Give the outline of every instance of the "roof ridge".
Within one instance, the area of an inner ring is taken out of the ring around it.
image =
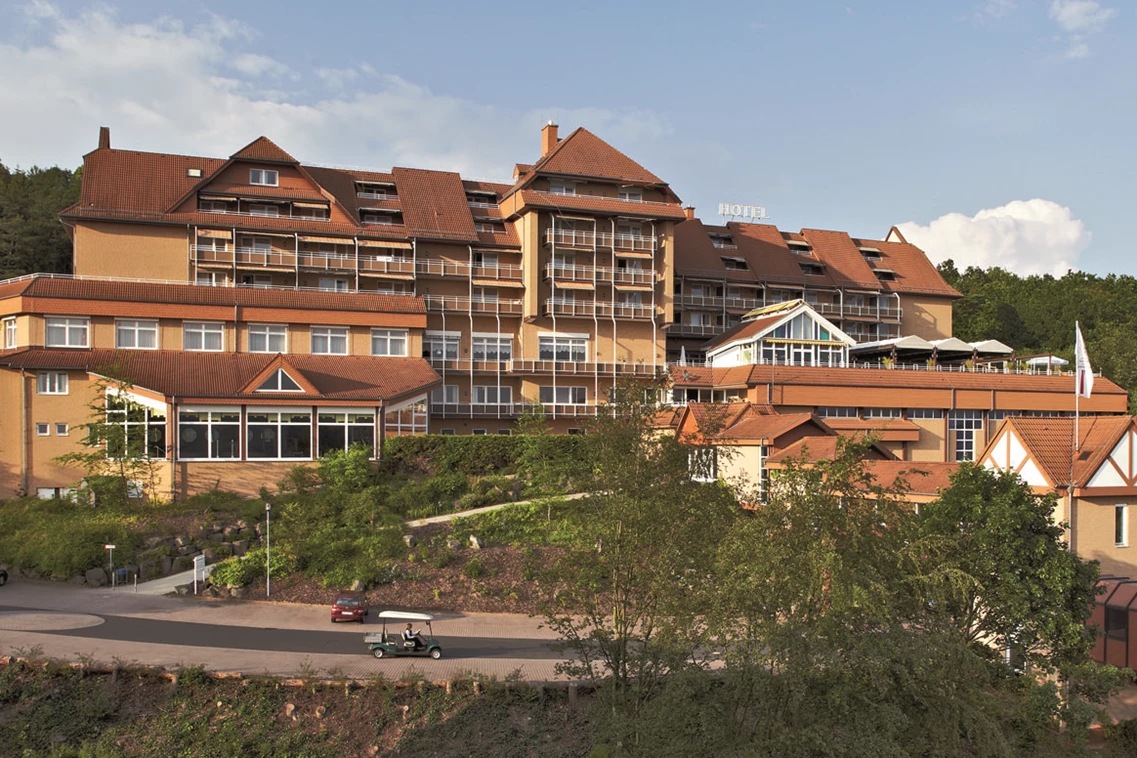
[[[297,160],[266,136],[261,135],[229,157],[230,162],[237,159],[248,160],[264,160],[277,161],[298,164]],[[266,150],[266,155],[255,155],[254,147]]]

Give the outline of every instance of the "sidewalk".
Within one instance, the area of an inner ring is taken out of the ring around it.
[[[0,590],[0,621],[15,618],[21,609],[43,609],[61,614],[107,615],[238,627],[329,632],[360,637],[359,655],[271,652],[120,641],[6,628],[0,635],[0,655],[24,654],[38,646],[46,657],[75,661],[81,653],[107,665],[121,660],[169,668],[200,664],[209,670],[293,676],[315,669],[326,675],[329,671],[364,680],[378,674],[397,680],[413,670],[436,682],[474,672],[503,678],[519,669],[523,679],[546,680],[555,679],[555,660],[503,657],[423,659],[407,658],[374,660],[362,644],[362,632],[377,630],[376,623],[331,625],[326,607],[256,601],[220,601],[133,593],[133,587],[94,588],[15,578]],[[433,627],[437,637],[475,637],[493,639],[555,639],[555,635],[540,626],[541,620],[518,614],[478,614],[438,613]]]

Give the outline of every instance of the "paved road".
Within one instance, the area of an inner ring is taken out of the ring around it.
[[[556,663],[564,658],[549,648],[554,636],[535,619],[515,614],[437,613],[433,628],[445,652],[441,661],[415,657],[375,660],[362,640],[362,633],[380,630],[378,623],[331,625],[326,607],[243,601],[209,601],[177,597],[157,597],[129,591],[14,579],[0,590],[0,656],[39,648],[47,656],[68,660],[89,656],[103,664],[119,660],[170,668],[200,664],[211,670],[290,675],[314,669],[364,679],[380,673],[388,677],[399,677],[412,669],[436,681],[473,672],[502,678],[512,674],[528,679],[554,679]]]

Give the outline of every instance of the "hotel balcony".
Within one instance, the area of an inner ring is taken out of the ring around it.
[[[495,300],[472,298],[465,296],[433,295],[427,294],[422,296],[429,312],[471,312],[518,316],[522,315],[522,300],[507,300],[499,299]]]
[[[414,278],[414,272],[415,268],[413,260],[408,258],[388,256],[375,256],[369,255],[365,256],[361,254],[359,258],[359,274],[381,276],[397,275],[397,278],[410,280]]]
[[[522,270],[521,266],[510,264],[498,264],[494,265],[480,264],[474,264],[436,259],[419,259],[415,264],[415,271],[419,276],[442,277],[474,278],[504,281],[522,281]]]
[[[582,317],[588,318],[599,317],[626,319],[651,319],[654,314],[653,306],[589,300],[585,301],[571,300],[559,300],[550,298],[545,300],[544,315],[549,316]]]
[[[298,260],[300,268],[322,271],[347,272],[354,272],[356,268],[355,257],[354,253],[341,255],[301,251],[298,256]]]
[[[545,265],[545,278],[550,279],[572,281],[616,283],[617,284],[654,285],[656,272],[652,269],[637,269],[563,265],[550,262]]]
[[[297,256],[295,252],[272,249],[239,247],[236,250],[236,267],[294,270],[297,264]]]
[[[700,325],[684,323],[672,323],[668,329],[668,334],[674,336],[684,336],[710,338],[719,335],[726,331],[729,327],[722,325]]]
[[[541,408],[548,417],[591,417],[597,415],[599,406],[592,404],[544,404],[528,402],[485,404],[473,404],[467,403],[447,404],[431,403],[430,416],[437,418],[510,418],[518,416],[526,411]]]
[[[656,249],[656,237],[586,230],[550,229],[546,229],[545,243],[561,246],[593,249],[598,248],[609,248],[619,251],[653,253]]]
[[[690,306],[700,308],[708,308],[750,311],[763,306],[763,302],[755,298],[744,298],[713,296],[706,296],[682,294],[677,297],[677,304],[681,306]]]
[[[491,361],[444,358],[431,355],[428,359],[432,367],[441,371],[451,371],[465,373],[477,373],[486,374],[509,373],[511,366],[511,361]]]
[[[592,376],[597,374],[605,376],[623,376],[651,378],[659,371],[664,370],[662,366],[653,366],[649,364],[620,362],[616,363],[602,363],[544,360],[513,360],[511,364],[511,372],[521,374],[547,374]]]

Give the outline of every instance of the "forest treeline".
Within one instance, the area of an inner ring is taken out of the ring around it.
[[[1024,277],[997,267],[985,269],[970,266],[961,274],[951,259],[937,267],[945,280],[964,295],[954,306],[953,335],[965,341],[997,339],[1014,348],[1019,355],[1049,352],[1073,361],[1076,321],[1080,323],[1093,369],[1130,391],[1130,412],[1137,410],[1133,397],[1137,391],[1137,277],[1112,274],[1102,277],[1072,270],[1059,278],[1049,275]]]
[[[954,307],[954,335],[966,341],[998,339],[1022,354],[1050,352],[1068,359],[1073,357],[1075,320],[1080,322],[1095,370],[1137,395],[1137,279],[1127,275],[1100,276],[1072,271],[1059,278],[1049,275],[1023,277],[1000,268],[968,268],[961,273],[950,259],[937,267],[948,283],[964,294]],[[58,168],[9,169],[0,162],[0,279],[36,272],[66,273],[71,271],[71,241],[57,213],[79,198],[81,172]],[[1131,410],[1137,410],[1137,404],[1131,400]]]

